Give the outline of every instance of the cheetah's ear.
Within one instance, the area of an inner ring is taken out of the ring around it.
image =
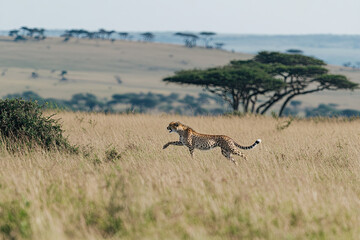
[[[179,126],[179,122],[175,122],[174,125],[175,127]]]

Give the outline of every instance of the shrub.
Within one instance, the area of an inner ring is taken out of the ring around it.
[[[18,201],[12,201],[8,202],[0,203],[0,232],[4,240],[5,239],[30,238],[32,234],[30,218],[28,211],[30,204],[29,202],[22,203]]]
[[[113,162],[121,158],[121,154],[117,152],[117,150],[113,147],[108,149],[105,152],[105,160],[108,162]]]
[[[14,151],[18,147],[26,146],[30,149],[35,146],[39,146],[47,150],[56,149],[65,149],[75,153],[77,150],[74,146],[70,145],[67,139],[63,135],[63,131],[58,121],[51,118],[53,115],[48,117],[44,117],[42,111],[42,107],[35,102],[22,100],[23,99],[8,99],[4,100],[0,100],[0,135],[5,143],[8,150]]]

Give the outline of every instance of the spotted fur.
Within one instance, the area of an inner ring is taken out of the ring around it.
[[[222,155],[235,164],[237,164],[235,160],[231,157],[231,153],[232,154],[238,155],[246,159],[246,156],[235,147],[242,149],[251,149],[261,142],[261,139],[256,140],[255,143],[250,146],[242,146],[237,143],[229,137],[224,135],[211,135],[198,133],[191,128],[179,122],[171,122],[167,128],[170,132],[174,132],[178,133],[180,138],[179,141],[175,141],[166,143],[163,147],[163,149],[167,148],[170,145],[180,146],[184,146],[188,147],[192,158],[193,156],[194,149],[207,150],[212,149],[210,148],[220,147]]]

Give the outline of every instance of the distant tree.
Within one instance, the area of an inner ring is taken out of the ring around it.
[[[60,36],[67,38],[72,38],[70,37],[79,38],[90,38],[90,35],[91,37],[93,33],[83,29],[70,29],[72,30],[67,30]]]
[[[64,76],[68,73],[67,72],[66,70],[62,70],[60,74],[61,78],[60,80],[63,81],[67,81],[68,79]]]
[[[132,109],[138,108],[138,111],[143,112],[144,112],[148,109],[152,109],[156,107],[160,102],[160,100],[161,96],[149,92],[148,94],[140,93],[139,94],[133,93],[119,94],[115,94],[112,96],[112,100],[107,103],[110,107],[115,104],[130,104]]]
[[[20,29],[20,30],[22,34],[19,34],[23,36],[27,36],[31,37],[32,35],[32,30],[29,28],[25,26],[22,26]]]
[[[38,33],[42,36],[44,36],[45,29],[43,28],[39,29],[38,28]]]
[[[144,32],[146,33],[142,33],[141,36],[142,36],[144,41],[148,41],[149,42],[154,41],[152,40],[156,37],[155,36],[153,33],[149,32]]]
[[[199,37],[197,35],[190,33],[186,33],[178,32],[173,35],[183,37],[185,44],[185,46],[191,48],[196,46],[196,43]]]
[[[215,43],[216,50],[217,49],[222,49],[222,48],[225,44],[221,42],[219,42]]]
[[[100,30],[96,33],[98,34],[99,38],[104,39],[105,39],[105,37],[107,33],[108,32],[104,29],[98,29]]]
[[[38,40],[42,40],[46,38],[44,34],[45,30],[46,29],[40,28],[42,29],[34,28],[33,30],[32,28],[33,34],[34,39]]]
[[[283,114],[283,115],[288,116],[294,116],[298,115],[299,111],[299,107],[302,103],[301,101],[293,100],[295,101],[291,101],[290,104],[291,108],[287,107],[284,109]]]
[[[153,94],[149,92],[149,93],[145,95],[141,98],[134,98],[130,100],[130,102],[132,106],[132,108],[137,107],[139,107],[142,112],[147,108],[150,109],[154,108],[159,102],[156,96]]]
[[[98,108],[99,109],[103,109],[104,105],[105,104],[100,101],[99,101],[95,95],[90,93],[82,94],[84,93],[80,93],[72,96],[71,100],[66,102],[66,104],[70,106],[73,110],[74,109],[85,111],[94,111]]]
[[[343,63],[343,66],[346,67],[351,67],[351,62],[347,62]]]
[[[11,37],[17,37],[18,36],[19,30],[10,30],[8,35]]]
[[[39,77],[39,74],[35,72],[32,72],[31,74],[31,78],[35,79]]]
[[[328,74],[328,70],[324,67],[325,63],[321,60],[311,57],[305,56],[298,54],[288,54],[276,52],[270,52],[264,51],[259,53],[255,56],[254,60],[260,63],[268,65],[267,71],[274,76],[283,79],[284,87],[272,93],[261,105],[257,107],[256,112],[263,114],[271,108],[276,103],[283,100],[279,113],[279,116],[281,116],[287,104],[296,96],[308,94],[325,90],[355,90],[359,85],[350,81],[343,75],[336,75]]]
[[[179,98],[179,94],[175,93],[171,93],[166,99],[166,101],[175,101]]]
[[[93,35],[93,32],[90,32],[84,29],[79,29],[78,32],[78,38],[87,38],[91,39]]]
[[[120,38],[120,39],[125,40],[129,37],[129,33],[127,32],[119,32],[118,34]]]
[[[186,107],[190,107],[195,105],[196,103],[196,98],[193,96],[187,94],[184,98],[179,101],[180,102],[185,103],[186,105]]]
[[[201,32],[199,33],[202,38],[203,39],[205,48],[211,48],[210,42],[212,41],[212,37],[217,34],[213,32]]]
[[[105,31],[105,35],[108,40],[110,40],[112,34],[116,33],[115,32],[114,30],[109,30],[111,31]]]
[[[41,28],[40,29],[36,28],[29,28],[25,26],[24,26],[17,30],[12,30],[9,32],[9,36],[14,37],[14,41],[18,41],[25,40],[29,39],[42,40],[46,38],[44,32],[45,34],[45,29]]]
[[[84,38],[90,39],[94,39],[96,37],[96,33],[94,32],[89,31],[85,31],[84,34]]]
[[[173,93],[168,95],[158,94],[149,92],[147,93],[136,93],[114,94],[111,100],[107,102],[107,106],[111,109],[116,108],[123,108],[125,104],[128,109],[127,111],[136,112],[146,112],[155,110],[169,113],[188,114],[192,115],[205,114],[215,113],[219,114],[223,112],[218,109],[213,110],[209,108],[206,109],[201,106],[207,104],[209,99],[214,100],[209,95],[203,94],[197,97],[191,95],[187,95],[182,98],[179,97],[179,94]],[[176,105],[171,105],[176,102]],[[129,109],[128,105],[132,106]]]
[[[15,42],[20,41],[25,41],[28,39],[23,36],[19,35],[17,36],[16,36],[14,40]]]
[[[303,54],[303,51],[298,49],[289,49],[285,51],[288,53],[295,54]]]
[[[122,80],[120,77],[121,76],[115,75],[117,76],[114,76],[115,79],[118,84],[122,84],[123,81]]]
[[[70,39],[69,35],[68,37],[67,35],[65,38],[64,36],[63,42],[68,42]]]
[[[343,109],[345,110],[341,110],[340,113],[341,116],[352,117],[360,117],[360,111],[359,111],[352,109]]]
[[[290,102],[290,105],[296,108],[302,104],[302,102],[300,101],[294,100]]]
[[[9,94],[4,97],[4,99],[10,98],[8,99],[19,98],[23,98],[25,100],[30,100],[34,101],[35,100],[39,101],[40,100],[44,100],[36,93],[32,91],[26,91],[22,93]],[[41,101],[43,102],[45,101]]]
[[[3,99],[11,99],[20,98],[24,100],[31,101],[37,101],[37,103],[41,105],[45,105],[48,101],[41,97],[36,93],[32,91],[24,91],[23,93],[19,93],[9,94],[3,97]]]
[[[63,41],[65,42],[69,41],[72,36],[68,31],[65,31],[64,33],[60,35],[60,37],[64,37]]]
[[[305,111],[306,117],[315,117],[324,116],[328,117],[339,116],[339,111],[335,108],[333,107],[329,104],[320,104],[318,107],[314,108],[306,108]]]

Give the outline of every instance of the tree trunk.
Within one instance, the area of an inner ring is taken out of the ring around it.
[[[293,98],[298,95],[303,95],[315,92],[321,91],[326,89],[326,87],[321,87],[323,88],[312,89],[314,90],[309,90],[304,92],[300,92],[292,95],[287,98],[283,104],[279,112],[279,116],[282,116],[284,110],[288,102]]]
[[[262,114],[262,115],[266,113],[273,105],[279,101],[285,96],[291,92],[287,92],[282,94],[277,94],[271,99],[263,104],[262,104],[257,108],[256,112]],[[262,108],[265,107],[264,109],[260,111],[261,107]]]
[[[281,117],[285,108],[287,104],[291,99],[297,95],[299,94],[295,94],[290,96],[285,100],[285,101],[282,106],[280,110],[278,115],[280,116],[278,117]]]
[[[238,111],[239,105],[240,102],[238,101],[240,100],[239,93],[236,93],[234,89],[231,92],[233,100],[232,106],[234,111]]]
[[[256,99],[252,100],[250,99],[252,105],[251,109],[251,113],[254,113],[255,109],[255,106],[257,101],[257,97],[256,94],[254,98]]]
[[[238,111],[239,105],[239,104],[238,100],[234,100],[232,106],[232,107],[234,111]]]
[[[249,100],[250,99],[244,98],[243,101],[244,101],[243,104],[244,113],[247,113],[248,112]]]

